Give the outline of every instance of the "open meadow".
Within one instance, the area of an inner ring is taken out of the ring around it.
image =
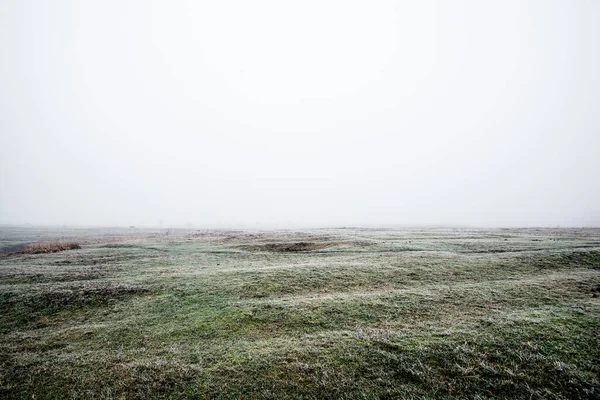
[[[419,399],[464,398],[600,399],[600,229],[326,229],[299,231],[254,231],[138,229],[65,229],[0,227],[0,399],[126,398],[329,399]],[[54,252],[35,243],[73,243]]]

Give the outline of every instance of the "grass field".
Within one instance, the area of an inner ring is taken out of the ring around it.
[[[14,228],[0,226],[0,303],[0,398],[234,398],[263,399],[411,399],[467,398],[600,399],[600,229],[522,229],[508,230],[420,229],[392,230],[336,229],[268,232],[116,229],[97,230]],[[82,248],[51,253],[29,254],[17,253],[34,244],[55,240],[76,241]]]

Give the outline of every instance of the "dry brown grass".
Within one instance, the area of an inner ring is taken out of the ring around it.
[[[60,242],[55,242],[38,243],[33,245],[19,253],[24,254],[30,254],[53,253],[68,250],[80,249],[81,247],[78,242]]]

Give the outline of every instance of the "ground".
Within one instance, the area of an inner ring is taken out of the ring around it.
[[[203,231],[195,230],[14,228],[0,227],[0,346],[0,398],[235,398],[258,399],[409,399],[467,398],[600,399],[600,229],[325,229],[305,231]],[[39,254],[18,253],[32,244],[56,240],[79,242],[81,249]]]

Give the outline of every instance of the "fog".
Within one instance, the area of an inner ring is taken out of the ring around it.
[[[324,1],[156,1],[138,0],[84,1],[0,0],[0,224],[181,226],[257,228],[436,225],[483,226],[600,226],[600,2],[588,0]]]

